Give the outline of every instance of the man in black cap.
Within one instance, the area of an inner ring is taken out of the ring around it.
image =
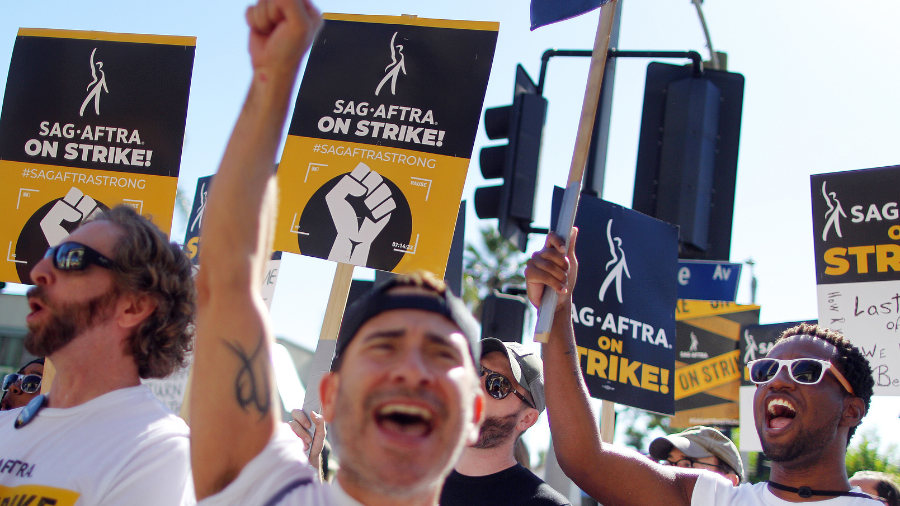
[[[333,369],[322,378],[319,391],[325,421],[331,424],[340,465],[334,487],[315,483],[300,441],[280,420],[271,351],[274,339],[260,292],[264,264],[271,253],[271,238],[275,215],[275,157],[299,64],[319,25],[319,14],[308,0],[260,0],[247,11],[254,79],[209,196],[203,226],[204,262],[197,276],[198,308],[190,406],[192,469],[197,495],[204,505],[390,505],[435,506],[444,480],[464,447],[476,441],[485,398],[475,373],[478,354],[477,326],[461,301],[450,294],[443,283],[426,274],[398,278],[369,294],[348,310],[338,339]]]
[[[743,480],[743,467],[739,452],[734,444],[730,439],[715,428],[700,426],[696,426],[679,433],[657,438],[650,444],[649,451],[651,457],[662,464],[686,468],[703,469],[717,473],[728,479],[736,486]]]
[[[504,342],[494,338],[481,340],[481,375],[487,395],[485,406],[485,417],[477,443],[465,449],[454,470],[447,479],[442,492],[440,502],[441,506],[518,505],[567,506],[569,501],[515,460],[514,451],[516,442],[527,429],[534,425],[545,408],[542,361],[537,355],[520,343]]]

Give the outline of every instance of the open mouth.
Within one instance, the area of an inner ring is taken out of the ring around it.
[[[378,408],[375,413],[375,419],[378,426],[383,430],[407,437],[424,437],[430,434],[434,427],[434,416],[431,411],[423,407],[416,405],[397,403],[388,403]]]
[[[774,429],[782,429],[791,423],[796,416],[796,410],[793,404],[784,399],[776,398],[768,402],[766,413],[768,427]]]

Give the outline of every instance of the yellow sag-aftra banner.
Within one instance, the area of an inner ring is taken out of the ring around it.
[[[56,244],[97,211],[124,203],[150,218],[166,233],[170,230],[182,149],[195,45],[195,37],[144,35],[24,28],[19,31],[13,51],[0,120],[0,232],[0,245],[5,259],[0,264],[0,281],[31,283],[29,271],[41,258],[48,247]]]
[[[424,269],[443,276],[497,39],[498,23],[425,19],[406,16],[394,17],[325,14],[326,21],[312,46],[278,172],[280,201],[274,249],[394,272]]]

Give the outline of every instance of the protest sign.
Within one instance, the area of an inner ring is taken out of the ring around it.
[[[900,185],[900,167],[894,166],[811,176],[812,201],[819,321],[823,326],[842,333],[867,356],[872,366],[876,395],[900,395],[900,273],[900,210],[898,206],[897,189]]]
[[[579,233],[575,254],[580,258],[578,281],[573,293],[572,317],[584,379],[593,397],[665,414],[674,414],[673,380],[677,255],[677,227],[594,197],[582,194],[575,220]],[[558,212],[565,191],[555,187],[553,199],[554,212]]]
[[[739,384],[742,369],[738,347],[742,326],[758,322],[760,307],[755,305],[739,305],[731,302],[715,301],[679,300],[676,313],[676,344],[677,352],[674,393],[676,414],[670,421],[670,427],[687,427],[698,425],[734,426],[739,425]]]
[[[746,366],[748,362],[765,357],[783,331],[805,322],[794,322],[760,325],[747,325],[742,328],[739,348],[740,364],[742,368],[739,399],[740,417],[740,448],[741,452],[762,451],[761,443],[759,439],[754,420],[753,399],[757,386],[749,380],[749,371]],[[806,323],[817,323],[814,321],[807,321]]]
[[[12,56],[0,120],[0,204],[4,218],[0,226],[0,244],[7,249],[6,260],[0,267],[0,281],[31,283],[29,272],[49,246],[56,245],[94,212],[123,203],[150,217],[165,233],[170,230],[182,149],[196,38],[23,28],[19,30]]]
[[[392,17],[325,14],[325,22],[312,45],[278,172],[280,201],[275,241],[275,249],[394,272],[422,269],[442,275],[446,266],[458,208],[480,115],[497,36],[498,23],[422,19],[411,16]]]

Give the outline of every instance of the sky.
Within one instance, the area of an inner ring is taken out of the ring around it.
[[[753,259],[759,284],[755,300],[761,307],[761,324],[817,318],[809,175],[897,164],[900,106],[895,89],[900,79],[900,4],[881,0],[761,2],[708,0],[703,5],[714,48],[728,53],[728,71],[743,73],[746,80],[733,224],[731,262]],[[214,173],[247,90],[250,74],[243,14],[248,0],[156,0],[149,2],[110,0],[31,0],[24,2],[0,2],[0,77],[4,84],[17,29],[27,27],[197,36],[197,42],[179,186],[192,199],[197,178]],[[542,52],[548,48],[585,49],[592,47],[599,11],[530,32],[527,0],[384,0],[321,0],[316,4],[324,12],[397,15],[500,22],[499,37],[484,107],[503,106],[511,101],[516,63],[521,63],[536,81]],[[535,226],[548,227],[552,186],[566,184],[589,63],[587,58],[556,58],[550,61],[544,96],[550,101],[541,154]],[[314,350],[335,268],[331,262],[285,254],[272,307],[275,333]],[[623,59],[617,63],[608,160],[603,198],[624,206],[631,205],[646,65],[651,60]],[[697,50],[707,58],[709,54],[695,8],[689,0],[620,0],[622,20],[619,49]],[[479,148],[493,144],[479,127],[463,195],[468,201],[466,240],[478,242],[478,229],[492,222],[477,219],[471,201],[475,188],[485,185],[477,162]],[[900,398],[876,398],[870,423],[885,438],[900,442]],[[750,303],[749,269],[743,270],[737,302]],[[180,243],[184,235],[184,219],[177,215],[172,238]],[[356,278],[372,279],[372,272],[356,267]],[[542,246],[541,236],[532,236],[529,252]]]

